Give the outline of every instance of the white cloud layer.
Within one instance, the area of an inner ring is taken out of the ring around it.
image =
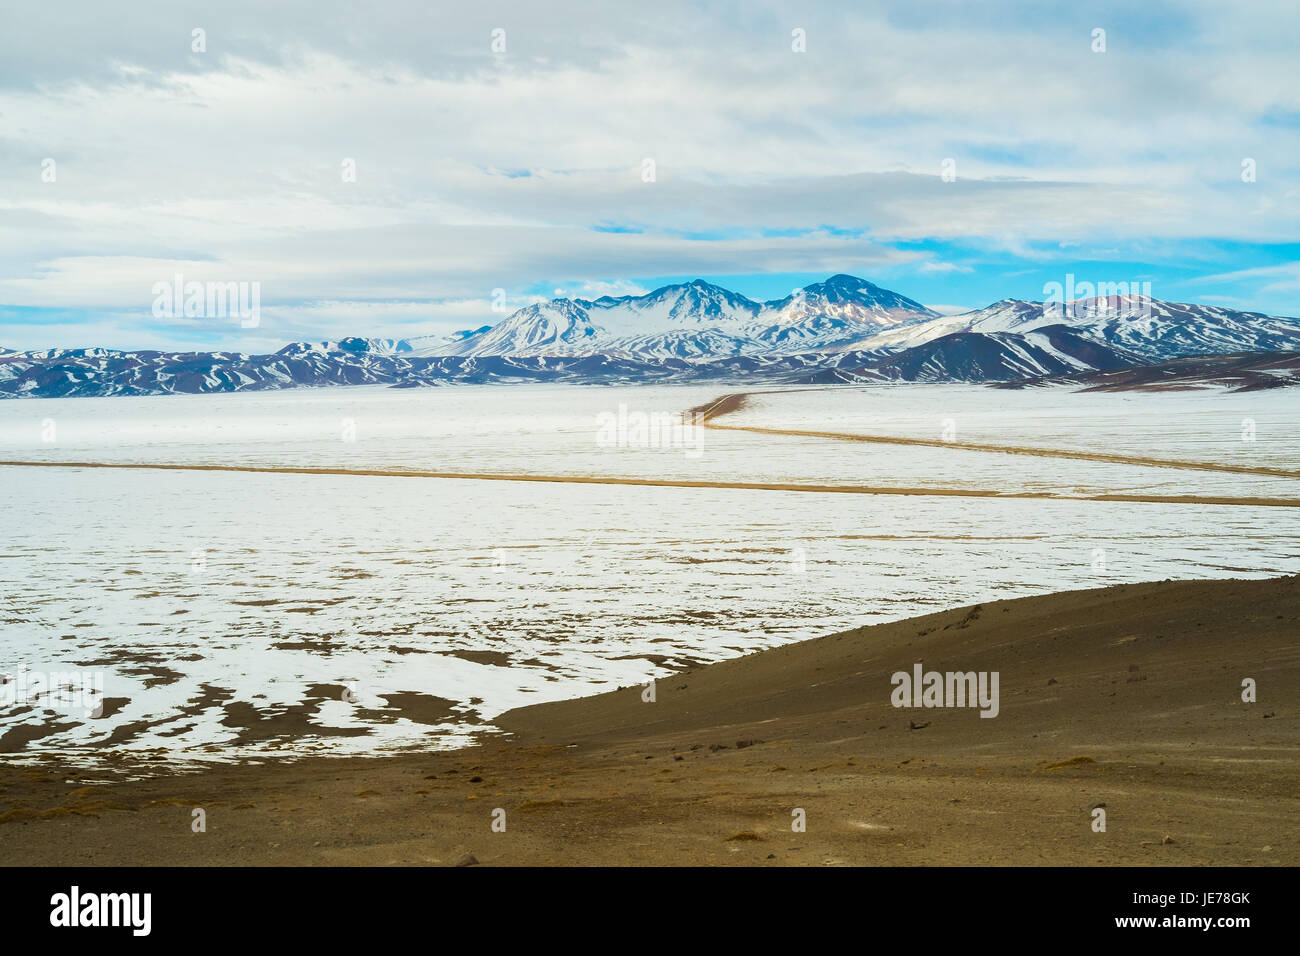
[[[31,7],[7,20],[0,53],[0,305],[101,311],[84,332],[138,333],[140,342],[167,338],[147,320],[151,285],[180,271],[191,279],[260,281],[271,339],[367,332],[424,332],[482,324],[493,287],[518,296],[542,282],[586,295],[639,289],[638,278],[662,275],[861,271],[913,261],[922,275],[968,268],[893,242],[973,240],[1031,255],[1035,242],[1206,238],[1252,242],[1299,240],[1300,86],[1296,81],[1297,12],[1266,2],[1103,5],[1045,15],[1041,4],[887,3],[867,6],[712,3],[490,5],[456,12],[422,3],[202,4],[144,0],[124,10],[95,1]],[[1092,28],[1107,28],[1107,52],[1091,52]],[[791,52],[792,29],[807,31],[807,53]],[[491,52],[492,29],[505,29],[506,54]],[[206,53],[191,52],[194,28],[206,29]],[[1255,161],[1256,182],[1241,182],[1243,159]],[[953,159],[956,182],[940,178],[943,160]],[[654,160],[655,181],[643,181],[644,160]]]

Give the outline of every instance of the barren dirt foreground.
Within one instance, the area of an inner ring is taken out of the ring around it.
[[[6,864],[817,864],[1295,864],[1300,862],[1300,640],[1300,577],[1258,581],[1162,582],[990,603],[824,637],[658,679],[650,695],[645,687],[512,711],[497,722],[509,734],[464,751],[248,766],[128,780],[138,767],[72,772],[52,759],[40,768],[0,766],[0,843]],[[922,671],[998,673],[997,717],[982,718],[978,707],[894,707],[894,673]],[[1254,681],[1256,701],[1242,701],[1245,680]],[[202,809],[207,830],[194,832],[195,809]]]

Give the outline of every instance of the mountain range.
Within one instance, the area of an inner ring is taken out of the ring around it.
[[[1156,365],[1190,356],[1300,351],[1300,319],[1122,295],[1057,304],[1007,299],[968,313],[943,316],[912,299],[843,273],[795,291],[783,299],[759,302],[702,280],[666,286],[640,296],[553,299],[516,310],[499,323],[446,336],[403,339],[351,337],[335,341],[291,343],[275,353],[127,351],[98,348],[0,352],[0,396],[129,395],[231,391],[345,384],[380,384],[409,387],[467,382],[569,381],[590,383],[703,381],[834,382],[1040,382]],[[1291,375],[1278,374],[1278,384],[1291,384]]]
[[[761,303],[702,280],[663,287],[641,296],[605,297],[594,300],[560,298],[519,309],[496,326],[445,338],[416,339],[409,342],[415,351],[444,355],[572,355],[598,352],[636,357],[705,359],[731,355],[799,352],[851,347],[882,330],[939,317],[937,313],[915,301],[852,276],[840,275],[799,290],[783,299]]]

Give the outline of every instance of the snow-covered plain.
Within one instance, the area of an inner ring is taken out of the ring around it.
[[[1295,510],[1265,507],[876,495],[396,477],[3,467],[0,478],[9,507],[0,559],[0,672],[90,670],[103,680],[104,717],[17,706],[0,709],[0,748],[9,760],[76,751],[89,761],[120,749],[179,761],[460,746],[505,708],[643,683],[678,663],[727,657],[783,642],[989,599],[1149,579],[1268,575],[1300,572]],[[955,431],[953,447],[908,447],[706,430],[698,448],[619,448],[598,442],[601,413],[676,412],[718,397],[718,388],[482,387],[417,390],[361,388],[230,395],[24,401],[0,404],[0,459],[326,467],[1050,491],[1296,497],[1296,480],[962,451],[961,441],[1066,448],[1300,470],[1300,395],[1292,389],[1235,396],[1224,392],[1079,394],[1059,389],[1008,391],[958,385],[768,391],[720,423],[936,438]],[[1242,441],[1244,421],[1253,422],[1255,441]]]

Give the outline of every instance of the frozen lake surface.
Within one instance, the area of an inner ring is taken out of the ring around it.
[[[642,683],[674,667],[978,601],[1144,580],[1300,573],[1296,509],[1264,506],[864,494],[375,476],[2,467],[7,531],[0,552],[0,673],[90,672],[103,692],[95,714],[29,697],[0,704],[0,750],[9,759],[130,751],[175,761],[461,746],[507,708]],[[0,457],[8,460],[206,464],[817,484],[1019,492],[1298,497],[1296,479],[962,450],[962,441],[1091,451],[1300,471],[1298,391],[1080,394],[1059,389],[1008,391],[961,385],[767,391],[718,424],[952,439],[945,447],[872,444],[706,429],[687,447],[619,447],[601,439],[601,421],[653,412],[673,415],[725,392],[717,387],[476,386],[421,390],[362,388],[198,396],[0,402]]]

